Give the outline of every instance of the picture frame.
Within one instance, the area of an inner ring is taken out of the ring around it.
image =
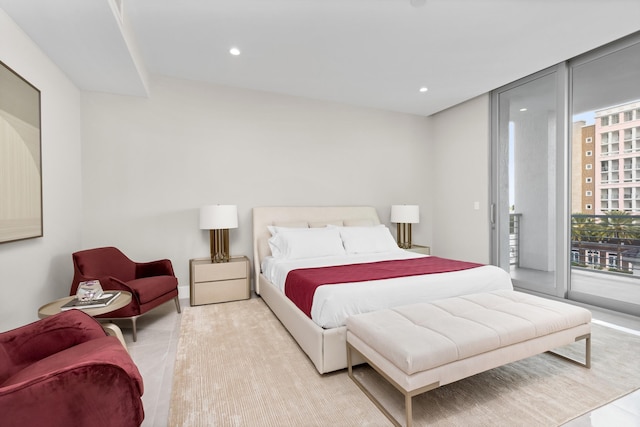
[[[41,94],[39,90],[0,60],[0,243],[43,237],[42,169],[41,152]]]

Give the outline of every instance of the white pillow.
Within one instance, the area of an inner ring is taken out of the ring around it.
[[[338,226],[342,226],[344,225],[342,220],[331,220],[327,221],[313,221],[309,222],[309,227],[312,228],[322,228],[327,226],[328,225]]]
[[[299,230],[305,230],[309,228],[308,225],[306,225],[298,227],[284,226],[268,225],[267,228],[271,235],[272,236],[276,235],[277,233],[282,231]]]
[[[343,246],[339,231],[335,228],[301,228],[287,230],[279,229],[277,233],[269,239],[269,244],[273,257],[284,259],[296,259],[320,257],[339,255],[345,255],[345,250]]]
[[[394,239],[389,230],[385,225],[381,225],[366,227],[338,227],[342,241],[347,254],[366,253],[377,253],[401,250]]]

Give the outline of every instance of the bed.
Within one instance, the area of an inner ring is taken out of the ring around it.
[[[279,270],[271,271],[272,254],[269,241],[275,228],[309,228],[340,227],[344,230],[355,230],[367,227],[382,227],[377,212],[374,207],[257,207],[253,209],[253,256],[255,280],[255,290],[287,329],[321,374],[347,368],[346,338],[345,313],[337,317],[330,313],[323,321],[322,314],[314,320],[295,305],[284,293],[282,281],[286,274]],[[428,292],[420,291],[419,298],[410,294],[405,299],[381,297],[387,306],[401,305],[419,301],[425,301],[478,292],[502,289],[513,289],[509,274],[496,266],[480,266],[480,267],[447,273],[431,274],[429,280],[437,279],[439,283],[427,285]],[[318,266],[328,261],[332,265],[336,263],[333,256],[327,256],[319,265],[314,258],[310,265],[297,261],[285,266],[285,271],[300,268]],[[413,287],[424,278],[413,276],[393,280],[394,290],[398,280],[401,286]],[[424,256],[398,249],[389,256],[404,259]],[[371,256],[364,254],[362,262],[375,262],[382,254]],[[380,308],[378,301],[364,308],[357,308],[358,312]],[[366,300],[370,300],[380,286],[376,286],[374,292],[367,290]],[[339,285],[330,287],[344,290],[349,288]],[[362,261],[358,255],[355,262]],[[361,286],[354,283],[351,288]],[[420,284],[421,289],[425,289],[424,284]]]

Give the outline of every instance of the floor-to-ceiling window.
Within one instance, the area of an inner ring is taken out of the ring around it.
[[[492,91],[492,189],[492,262],[510,272],[515,286],[526,290],[574,299],[640,315],[640,33],[634,35]]]
[[[628,312],[640,312],[640,41],[631,37],[594,51],[568,62],[571,108],[571,151],[573,156],[571,174],[572,199],[571,204],[571,245],[576,257],[571,263],[571,278],[568,289],[569,298]]]

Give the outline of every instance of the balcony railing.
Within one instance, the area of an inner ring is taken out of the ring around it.
[[[511,213],[510,216],[509,234],[510,250],[510,265],[519,266],[519,259],[520,237],[521,221],[522,215],[518,213]]]
[[[572,215],[571,253],[572,267],[606,271],[640,276],[640,217],[623,213],[607,215]],[[526,237],[521,234],[523,215],[519,213],[511,213],[510,218],[509,232],[510,242],[510,265],[518,267],[520,263],[520,247],[521,239]]]

